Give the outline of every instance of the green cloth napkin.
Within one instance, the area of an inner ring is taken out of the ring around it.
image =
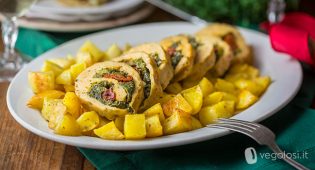
[[[169,169],[235,169],[293,169],[292,167],[280,160],[275,160],[264,158],[260,154],[272,153],[266,146],[260,146],[250,138],[240,134],[234,133],[223,137],[207,141],[181,146],[161,149],[151,150],[121,152],[115,151],[107,151],[79,148],[79,149],[92,164],[99,169],[150,169],[154,170]],[[265,125],[275,132],[279,146],[288,153],[300,153],[301,157],[303,152],[307,157],[303,159],[296,159],[300,162],[311,169],[315,169],[315,110],[310,108],[315,92],[315,85],[314,72],[304,68],[304,79],[301,89],[296,97],[287,106],[277,113],[261,123]],[[68,34],[42,32],[28,29],[21,29],[17,43],[17,48],[21,51],[33,57],[35,57],[61,43],[83,34]],[[251,165],[246,163],[244,154],[244,150],[249,147],[255,147],[258,157],[257,163]]]

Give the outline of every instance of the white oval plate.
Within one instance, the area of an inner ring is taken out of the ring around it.
[[[75,54],[78,49],[86,40],[90,40],[97,44],[100,48],[105,49],[114,42],[122,46],[126,43],[136,44],[148,42],[158,41],[167,36],[182,33],[188,33],[192,34],[202,27],[183,22],[165,22],[130,26],[101,32],[85,36],[68,42],[45,53],[34,60],[22,69],[16,76],[10,85],[7,94],[7,101],[8,107],[13,117],[24,127],[34,133],[45,138],[62,143],[82,147],[109,150],[134,150],[158,148],[174,146],[192,143],[207,140],[228,134],[228,131],[208,128],[203,128],[188,132],[178,134],[143,140],[126,140],[116,141],[84,136],[74,137],[63,136],[54,134],[48,127],[47,122],[43,119],[38,111],[26,107],[26,102],[33,94],[28,85],[27,75],[29,71],[38,71],[46,59],[65,56],[68,54]],[[263,75],[269,75],[272,79],[272,83],[260,100],[251,107],[233,117],[237,119],[258,122],[270,116],[286,105],[296,94],[299,89],[302,79],[302,73],[300,63],[284,54],[277,53],[271,48],[268,37],[264,34],[246,29],[240,29],[248,44],[253,46],[256,65],[260,70]]]
[[[101,14],[103,15],[108,14],[112,14],[122,12],[129,9],[134,8],[141,4],[144,0],[112,0],[102,5],[95,7],[70,7],[64,6],[56,1],[57,0],[41,0],[32,6],[30,10],[32,11],[48,13],[62,14],[75,15],[97,14]]]

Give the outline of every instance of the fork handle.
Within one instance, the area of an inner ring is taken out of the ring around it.
[[[284,153],[274,141],[273,143],[267,146],[274,152],[278,154],[281,154],[285,156],[282,156],[282,159],[295,168],[299,170],[308,170],[310,169],[306,167],[292,159],[288,157],[285,153],[285,151]]]

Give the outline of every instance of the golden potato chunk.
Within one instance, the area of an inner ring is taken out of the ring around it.
[[[213,85],[208,79],[204,77],[199,83],[198,85],[199,85],[202,91],[203,97],[206,97],[207,96],[214,91],[214,89]]]
[[[177,109],[183,110],[185,112],[190,114],[191,112],[192,114],[193,109],[192,107],[181,94],[177,94],[177,95],[162,105],[163,110],[164,114],[168,117],[172,115],[175,111]]]
[[[61,68],[61,67],[56,64],[49,61],[45,61],[42,67],[41,71],[43,72],[47,72],[52,71],[56,77],[57,76],[64,70]]]
[[[199,119],[201,123],[205,126],[208,124],[213,123],[219,118],[227,118],[231,117],[234,113],[234,101],[222,101],[212,106],[203,107],[199,113]]]
[[[53,72],[51,71],[47,72],[29,72],[28,75],[28,80],[30,87],[31,85],[32,90],[34,93],[38,93],[49,90],[54,90],[55,86],[55,77]]]
[[[202,125],[198,119],[192,116],[191,118],[192,122],[192,130],[198,129],[203,127],[202,126]]]
[[[204,98],[203,107],[205,106],[209,106],[219,103],[221,101],[232,101],[237,102],[237,97],[233,94],[228,93],[224,92],[216,92],[212,93]]]
[[[123,116],[119,117],[116,117],[114,121],[115,124],[118,129],[122,132],[124,131],[124,127],[125,117]]]
[[[187,89],[181,92],[182,95],[185,99],[190,105],[192,107],[192,111],[191,114],[193,115],[197,114],[200,110],[202,106],[203,102],[203,97],[202,88],[201,90],[200,86],[194,86],[194,87]]]
[[[261,86],[262,88],[262,92],[263,92],[267,89],[271,82],[271,80],[269,76],[261,76],[263,77],[258,77],[252,80]]]
[[[80,116],[77,120],[76,120],[80,127],[82,132],[86,132],[91,130],[97,127],[100,121],[99,118],[98,114],[94,111],[89,111],[91,112],[86,112],[81,115]]]
[[[247,90],[249,91],[256,96],[260,96],[262,93],[264,89],[261,85],[257,83],[252,80],[247,80],[241,79],[239,80],[238,80],[234,83],[236,87],[242,90]]]
[[[76,56],[76,63],[85,63],[87,67],[92,66],[90,65],[94,64],[94,62],[92,57],[90,53],[88,52],[78,52]]]
[[[75,80],[80,73],[86,69],[86,64],[84,63],[79,63],[75,64],[70,67],[70,71],[72,79]]]
[[[46,90],[48,91],[44,91],[35,95],[28,100],[27,105],[28,107],[41,110],[43,106],[44,99],[45,97],[53,99],[58,99],[64,96],[65,94],[64,92],[56,90]]]
[[[84,52],[88,52],[92,55],[93,59],[94,62],[98,62],[99,60],[103,58],[104,54],[95,44],[90,41],[86,41],[82,46],[79,51]]]
[[[116,124],[112,121],[109,123],[108,123],[101,127],[97,129],[94,129],[93,132],[99,137],[103,139],[115,140],[119,140],[124,139],[124,136],[115,125]]]
[[[179,109],[175,109],[174,113],[169,117],[165,120],[165,122],[163,126],[164,134],[168,135],[173,134],[184,132],[192,130],[192,120],[191,115]]]
[[[217,79],[217,81],[215,85],[215,89],[218,91],[226,92],[228,93],[232,93],[232,94],[236,92],[236,90],[235,86],[231,83],[225,80],[221,79]]]
[[[65,95],[64,100],[63,98],[63,103],[66,107],[67,108],[67,112],[71,114],[74,118],[78,118],[80,116],[81,112],[81,104],[79,99],[74,92],[67,92]]]
[[[117,44],[112,44],[105,52],[106,56],[106,60],[110,60],[119,56],[122,54],[122,51]]]
[[[74,92],[75,90],[75,86],[73,85],[68,85],[66,84],[63,86],[65,91],[68,92]]]
[[[80,127],[76,121],[71,115],[65,114],[60,121],[59,120],[54,130],[54,133],[62,135],[71,136],[77,136],[81,135],[81,132]]]
[[[57,75],[56,82],[57,84],[68,85],[72,85],[73,83],[73,81],[71,73],[69,69],[68,69],[64,71],[58,76]]]
[[[147,116],[145,121],[146,127],[146,137],[155,137],[162,136],[163,134],[163,130],[162,126],[160,122],[159,116],[158,114],[154,114],[156,115]]]
[[[69,57],[70,58],[57,58],[49,59],[48,61],[53,63],[57,65],[63,69],[67,69],[72,65],[76,62],[75,61],[74,59]]]
[[[251,93],[250,91],[246,90],[242,90],[238,96],[238,102],[236,108],[239,109],[245,109],[252,105],[253,104],[258,100],[258,97]]]
[[[146,132],[145,115],[143,114],[130,114],[125,116],[124,130],[125,138],[128,139],[142,139],[146,137]]]
[[[160,103],[158,103],[154,105],[145,111],[144,112],[143,114],[147,117],[149,116],[158,115],[161,123],[163,124],[165,120],[165,118],[162,107]]]
[[[63,99],[52,99],[45,97],[44,99],[43,106],[41,112],[42,116],[49,122],[49,127],[53,129],[54,129],[59,120],[66,114],[66,107],[63,105],[62,100]]]

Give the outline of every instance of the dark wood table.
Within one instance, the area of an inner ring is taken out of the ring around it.
[[[40,170],[51,169],[69,169],[78,170],[82,169],[86,170],[95,169],[93,166],[75,147],[66,145],[48,140],[33,134],[25,129],[16,122],[10,114],[7,108],[6,99],[6,94],[9,83],[0,83],[0,113],[1,117],[0,134],[0,170],[15,169],[36,169]],[[163,21],[175,21],[180,19],[159,9],[156,9],[148,18],[138,23],[143,23]],[[2,46],[0,44],[0,50],[1,51]],[[0,42],[2,45],[1,39]],[[315,108],[315,101],[314,106]]]
[[[78,170],[82,169],[86,170],[95,169],[91,163],[74,147],[51,141],[38,136],[26,130],[15,121],[8,111],[6,100],[6,94],[9,83],[0,83],[0,113],[1,117],[0,134],[0,169],[6,170],[11,169],[36,169],[40,170],[51,169],[57,169]],[[158,9],[156,9],[148,18],[138,23],[143,23],[161,21],[166,21],[179,20],[178,18]],[[2,45],[1,46],[0,50],[1,52]],[[1,40],[0,44],[2,44]]]

